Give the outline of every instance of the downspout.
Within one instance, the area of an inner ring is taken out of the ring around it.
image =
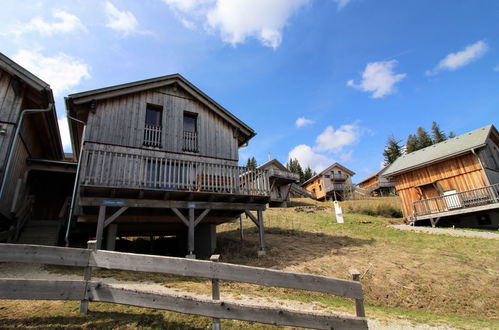
[[[474,148],[471,149],[472,154],[474,154],[477,158],[480,165],[484,174],[485,180],[487,181],[487,185],[489,186],[491,185],[484,167],[480,158],[476,153]]]
[[[65,236],[65,246],[68,247],[69,245],[69,234],[71,223],[72,218],[74,213],[74,209],[76,198],[76,196],[78,189],[80,175],[81,163],[83,151],[83,145],[85,134],[86,127],[86,123],[76,118],[67,115],[67,118],[82,124],[83,125],[83,129],[79,155],[78,160],[76,175],[72,195],[70,207],[69,214]]]
[[[2,182],[0,190],[0,199],[2,199],[6,184],[7,179],[10,173],[12,160],[14,155],[14,151],[17,145],[18,137],[20,136],[20,132],[23,124],[25,115],[31,113],[38,113],[51,111],[55,105],[53,103],[49,103],[47,108],[43,109],[25,109],[20,113],[14,137],[13,138],[13,142],[10,148],[9,153],[8,159],[6,164],[5,171],[2,178]]]

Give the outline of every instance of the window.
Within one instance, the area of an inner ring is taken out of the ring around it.
[[[198,116],[194,113],[184,112],[183,121],[183,151],[194,152],[198,152],[198,143],[197,124],[197,120]]]
[[[144,132],[144,141],[143,145],[151,147],[161,147],[162,131],[162,113],[163,107],[159,105],[147,104],[146,109],[146,114]]]

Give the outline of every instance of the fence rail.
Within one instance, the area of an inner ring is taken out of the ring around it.
[[[61,281],[0,279],[0,299],[70,300],[99,301],[167,310],[216,318],[234,319],[272,324],[326,329],[337,328],[356,328],[367,329],[367,322],[364,317],[362,288],[357,275],[357,280],[346,280],[321,276],[208,261],[104,251],[88,249],[65,248],[30,245],[0,244],[0,262],[19,262],[52,264],[84,267],[88,269],[92,267],[162,273],[184,276],[208,278],[214,280],[226,280],[246,283],[323,292],[356,299],[358,317],[342,315],[300,312],[283,308],[273,308],[242,304],[204,298],[161,294],[131,290],[92,281],[89,274],[83,281]]]
[[[199,152],[198,141],[198,136],[197,132],[184,131],[183,134],[183,151],[194,152]]]
[[[442,196],[416,201],[413,203],[415,216],[419,216],[450,211],[459,209],[463,209],[485,205],[499,202],[499,184],[495,184],[493,185],[484,187]]]
[[[250,170],[246,168],[232,165],[225,165],[170,158],[166,153],[164,157],[156,157],[112,151],[106,151],[87,149],[84,155],[84,170],[82,174],[82,185],[89,185],[144,189],[179,190],[198,192],[214,192],[243,195],[266,196],[270,194],[269,180],[266,171],[258,169]]]
[[[162,137],[162,127],[160,126],[152,125],[148,125],[146,124],[144,128],[144,146],[155,147],[160,148],[162,145],[161,141]]]

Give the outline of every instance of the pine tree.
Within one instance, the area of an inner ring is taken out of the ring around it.
[[[434,121],[433,120],[431,129],[432,131],[432,139],[434,144],[437,143],[447,140],[447,138],[445,134],[440,128],[438,124]]]
[[[398,144],[402,141],[396,140],[394,136],[392,135],[388,137],[387,144],[384,151],[383,150],[384,161],[384,165],[386,166],[393,163],[396,159],[402,155],[402,147]]]
[[[250,157],[252,158],[248,158],[247,162],[246,167],[248,170],[252,170],[256,169],[257,165],[257,163],[255,157]]]
[[[417,142],[418,140],[417,146],[417,150],[425,148],[432,145],[434,143],[433,142],[430,136],[426,130],[422,127],[418,127],[417,132]]]
[[[296,159],[290,159],[286,165],[286,166],[290,172],[298,174],[300,179],[300,183],[306,182],[304,180],[304,173],[300,164],[298,160]]]
[[[415,151],[418,150],[418,140],[416,136],[412,134],[410,134],[407,139],[406,146],[406,153],[410,153]]]
[[[450,139],[456,137],[456,134],[452,131],[450,132],[449,133],[448,138]]]
[[[304,172],[303,177],[303,182],[305,182],[311,178],[313,177],[315,172],[309,167],[311,166],[307,166],[307,167]]]

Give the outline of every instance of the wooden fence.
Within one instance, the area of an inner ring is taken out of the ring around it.
[[[214,324],[220,319],[232,319],[270,324],[322,329],[367,329],[367,321],[364,314],[363,293],[357,272],[351,272],[352,280],[337,279],[323,276],[200,260],[94,250],[95,242],[88,249],[84,249],[12,244],[0,244],[0,262],[14,262],[37,263],[83,267],[85,268],[83,280],[77,281],[22,279],[0,279],[0,299],[61,300],[82,300],[81,311],[86,312],[89,301],[99,301],[172,311],[214,318]],[[322,292],[355,299],[357,316],[304,312],[282,308],[242,304],[220,300],[218,281],[221,280]],[[161,273],[181,276],[198,277],[212,279],[213,294],[212,299],[154,293],[127,289],[90,280],[92,267],[121,270]]]

